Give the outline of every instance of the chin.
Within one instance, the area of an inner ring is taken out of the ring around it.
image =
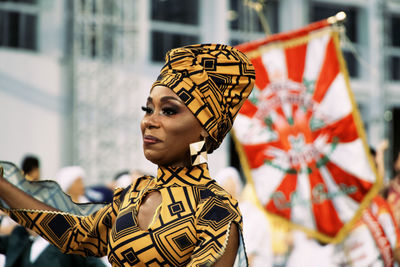
[[[159,156],[158,155],[154,155],[154,153],[148,152],[144,152],[144,154],[145,158],[154,164],[159,165],[163,164],[159,161],[161,160]]]

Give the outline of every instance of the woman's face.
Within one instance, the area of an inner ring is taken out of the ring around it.
[[[76,178],[67,191],[68,194],[72,197],[76,197],[83,196],[85,193],[85,188],[82,177],[77,177],[79,178]]]
[[[186,166],[190,165],[189,143],[201,141],[201,136],[206,136],[206,132],[195,117],[175,93],[170,89],[164,86],[155,86],[151,91],[144,108],[145,114],[141,122],[141,128],[143,140],[143,148],[145,157],[156,165],[182,166]]]

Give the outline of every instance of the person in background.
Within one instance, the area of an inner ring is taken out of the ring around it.
[[[287,261],[285,265],[287,267],[321,267],[319,266],[328,267],[339,267],[335,260],[334,252],[335,248],[333,244],[328,244],[320,242],[315,239],[310,237],[304,232],[300,230],[293,229],[290,233],[292,241],[291,247],[288,256]]]
[[[69,166],[61,169],[56,176],[56,180],[59,185],[64,192],[70,196],[72,201],[76,203],[81,203],[88,202],[88,200],[85,196],[85,186],[83,180],[85,176],[85,172],[82,167],[78,166]]]
[[[71,255],[63,254],[60,250],[32,231],[28,230],[21,226],[16,226],[10,235],[4,235],[0,236],[0,253],[5,255],[5,260],[4,267],[41,267],[45,266],[58,267],[106,267],[100,259],[92,257],[84,257],[77,255]]]
[[[265,214],[255,205],[250,201],[243,198],[243,184],[241,180],[239,172],[233,167],[228,167],[220,170],[216,175],[216,181],[230,194],[239,201],[239,207],[242,213],[243,219],[243,236],[246,246],[246,250],[248,257],[250,267],[265,267],[272,266],[273,259],[270,232],[270,224]]]
[[[21,168],[23,172],[25,179],[29,181],[38,181],[40,178],[40,162],[37,156],[33,155],[26,155],[22,160],[21,164]],[[6,215],[1,212],[0,211],[1,217],[2,215],[0,226],[0,234],[2,234],[9,235],[17,225],[13,220]]]
[[[142,171],[137,169],[135,169],[131,171],[129,170],[124,170],[119,172],[115,175],[113,180],[109,186],[113,190],[117,188],[125,188],[129,186],[134,183],[136,179],[145,175],[146,174]]]
[[[111,188],[113,189],[120,188],[124,188],[127,186],[129,186],[131,181],[130,172],[129,170],[122,170],[115,175],[111,184],[110,185]]]
[[[359,267],[368,266],[399,266],[400,254],[400,231],[391,206],[386,197],[386,185],[380,193],[373,198],[369,206],[362,211],[362,216],[353,227],[352,231],[347,235],[343,241],[336,246],[337,261],[341,265]],[[369,149],[373,157],[378,176],[383,179],[385,177],[384,158],[384,153],[388,146],[388,140],[383,140],[378,146],[376,151],[372,148]]]
[[[396,223],[389,205],[385,199],[380,195],[376,195],[369,206],[363,210],[360,220],[354,225],[352,229],[342,242],[336,245],[335,252],[335,258],[337,263],[341,266],[352,266],[356,267],[373,266],[399,266],[400,252],[400,232]]]
[[[92,186],[86,187],[85,193],[85,197],[87,198],[89,202],[99,202],[110,203],[112,202],[113,194],[113,190],[108,187],[109,186],[103,185],[96,185]]]
[[[387,200],[389,204],[390,205],[394,215],[394,217],[398,225],[400,225],[400,151],[399,151],[396,159],[393,166],[395,174],[394,178],[391,180],[389,186],[388,191]]]
[[[384,165],[385,157],[385,151],[388,149],[389,143],[387,139],[385,139],[381,141],[376,148],[376,150],[372,148],[370,148],[370,151],[374,159],[377,170],[378,175],[383,179],[385,179],[385,163]]]
[[[38,181],[40,178],[40,163],[39,159],[35,156],[32,155],[28,155],[24,157],[21,164],[22,170],[24,174],[26,179],[30,181]]]

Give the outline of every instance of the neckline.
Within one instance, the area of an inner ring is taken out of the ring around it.
[[[182,186],[203,185],[207,183],[211,180],[209,172],[207,163],[196,165],[195,166],[185,167],[158,166],[156,181],[157,185],[164,187],[175,186]]]

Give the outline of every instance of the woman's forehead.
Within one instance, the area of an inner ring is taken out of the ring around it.
[[[156,98],[161,98],[165,96],[176,98],[178,100],[180,100],[180,98],[169,88],[165,86],[154,86],[150,92],[149,97],[153,99]]]

